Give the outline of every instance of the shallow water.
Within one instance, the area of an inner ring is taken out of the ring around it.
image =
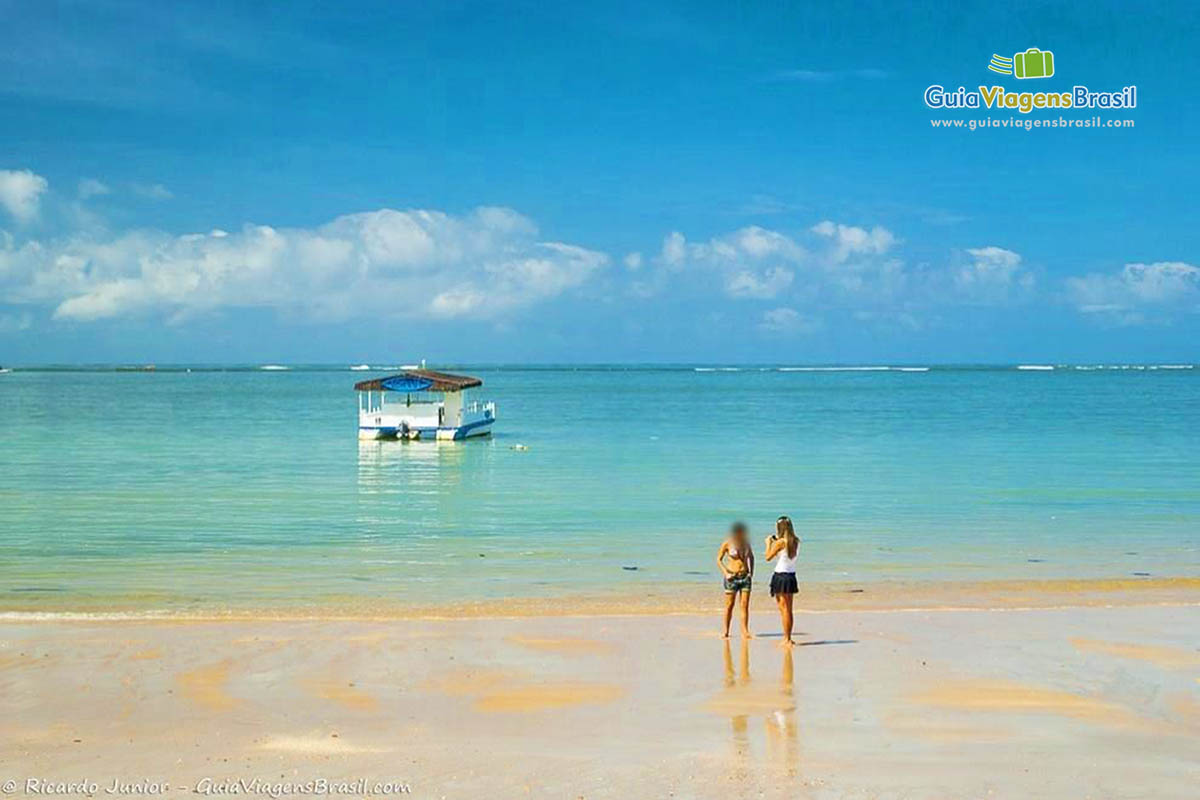
[[[358,442],[353,382],[381,373],[328,366],[284,369],[18,370],[0,378],[0,608],[29,610],[116,605],[143,608],[295,606],[342,599],[435,602],[514,595],[539,595],[678,582],[715,582],[715,548],[731,519],[745,519],[757,544],[782,512],[792,516],[803,539],[803,580],[949,579],[1200,574],[1200,369],[1032,369],[1004,368],[934,368],[927,370],[817,370],[773,367],[465,368],[486,382],[481,395],[500,404],[496,436],[464,443]]]

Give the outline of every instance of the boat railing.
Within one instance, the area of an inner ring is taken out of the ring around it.
[[[495,407],[494,401],[482,401],[476,400],[463,406],[463,413],[468,414],[490,412],[494,417]]]

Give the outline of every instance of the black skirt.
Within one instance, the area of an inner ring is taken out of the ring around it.
[[[794,594],[798,593],[798,585],[795,573],[785,573],[777,572],[772,575],[770,586],[770,595],[775,596],[781,594]]]

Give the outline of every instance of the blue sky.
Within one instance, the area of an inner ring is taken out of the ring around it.
[[[1200,325],[1200,226],[1195,225],[1197,24],[1188,4],[1077,3],[1039,9],[1007,4],[926,3],[918,12],[892,3],[348,4],[24,3],[0,1],[0,363],[189,361],[589,361],[924,362],[1198,360]],[[930,119],[1020,118],[1012,111],[932,111],[921,98],[933,82],[951,88],[998,84],[1011,91],[1139,88],[1137,109],[1099,112],[1104,119],[1133,119],[1133,129],[934,130]],[[988,58],[1037,46],[1055,52],[1054,78],[1021,81],[987,72]]]

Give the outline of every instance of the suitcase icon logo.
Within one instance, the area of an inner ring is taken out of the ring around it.
[[[1014,54],[1011,58],[994,54],[989,62],[988,69],[994,72],[1014,76],[1019,79],[1046,78],[1054,75],[1054,57],[1052,51],[1044,51],[1037,48],[1030,48],[1025,51]]]

